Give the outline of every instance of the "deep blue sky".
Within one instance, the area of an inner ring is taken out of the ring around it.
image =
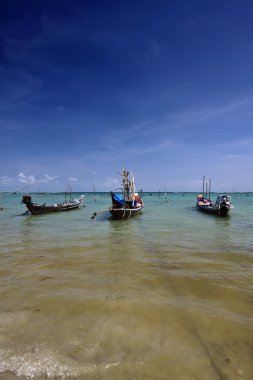
[[[64,191],[70,182],[73,191],[93,191],[93,183],[98,191],[109,191],[119,186],[120,178],[116,173],[127,167],[135,176],[137,187],[147,190],[188,191],[200,191],[202,187],[202,176],[212,177],[213,191],[253,191],[253,22],[253,5],[252,1],[180,0],[133,1],[59,0],[3,0],[0,4],[0,119],[1,140],[0,151],[0,191],[14,190],[39,180],[33,191]]]

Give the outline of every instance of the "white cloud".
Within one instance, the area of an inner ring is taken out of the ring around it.
[[[18,183],[26,184],[30,184],[38,182],[37,181],[33,174],[32,174],[28,176],[27,176],[22,172],[18,174]]]
[[[59,177],[55,176],[45,175],[40,179],[36,179],[36,178],[33,174],[27,175],[26,175],[22,172],[20,172],[17,176],[16,178],[8,176],[1,176],[0,179],[0,185],[3,186],[13,185],[14,186],[21,184],[30,185],[38,183],[48,183],[53,180]],[[73,179],[71,180],[77,180],[75,179],[71,178]]]
[[[78,179],[73,177],[69,177],[68,180],[74,182],[78,182]]]
[[[51,176],[46,174],[43,176],[44,177],[40,179],[39,182],[43,183],[47,183],[59,177],[57,176]]]
[[[11,185],[15,184],[15,181],[13,177],[5,176],[1,176],[0,179],[0,185],[4,185],[3,186],[7,185]]]
[[[229,155],[225,155],[224,158],[224,159],[235,160],[245,157],[243,155],[235,154],[227,154]]]

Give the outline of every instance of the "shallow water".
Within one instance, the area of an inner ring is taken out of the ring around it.
[[[102,379],[203,380],[222,379],[251,380],[253,376],[253,302],[253,195],[234,194],[233,199],[234,208],[230,218],[223,218],[202,214],[194,208],[195,194],[168,194],[168,203],[163,195],[145,193],[143,197],[145,205],[142,215],[126,220],[112,221],[108,212],[91,219],[92,214],[110,206],[109,194],[98,194],[95,201],[93,194],[87,194],[86,207],[69,212],[39,216],[23,215],[26,206],[20,204],[21,194],[0,197],[0,205],[5,207],[0,212],[1,233],[0,248],[0,295],[0,380],[33,379],[39,380],[52,379]],[[51,195],[33,194],[34,200],[43,203],[63,200],[63,195]]]

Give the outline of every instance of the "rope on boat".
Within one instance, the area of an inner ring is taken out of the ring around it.
[[[0,195],[0,197],[4,197],[10,195],[10,194],[14,194],[20,191],[24,190],[28,188],[28,189],[32,186],[33,186],[41,181],[39,180],[35,182],[30,184],[30,185],[20,188],[11,192],[7,192]]]
[[[105,212],[110,210],[110,206],[109,208],[107,208],[99,212],[94,212],[92,216],[91,215],[91,219],[95,219],[96,216],[101,214]]]

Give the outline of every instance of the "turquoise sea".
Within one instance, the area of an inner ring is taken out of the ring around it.
[[[142,215],[126,220],[111,220],[108,211],[91,220],[93,213],[106,209],[111,203],[109,193],[87,194],[85,207],[67,212],[37,216],[23,215],[26,209],[21,203],[22,193],[0,196],[0,262],[0,380],[34,379],[77,380],[252,380],[253,376],[253,194],[232,193],[233,209],[230,218],[224,218],[203,214],[195,209],[195,193],[167,193],[167,203],[164,194],[144,193],[143,198],[145,205]],[[64,194],[32,194],[33,200],[39,203],[56,203],[64,200]]]

